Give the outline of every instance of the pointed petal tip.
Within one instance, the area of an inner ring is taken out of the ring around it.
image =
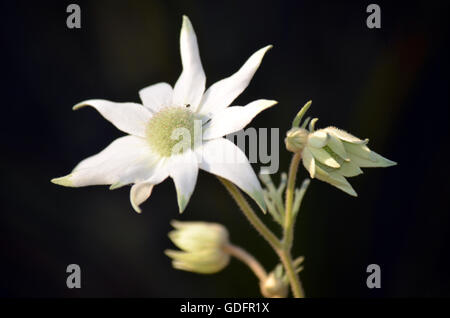
[[[186,208],[188,201],[185,196],[181,195],[180,194],[177,198],[179,209],[179,213],[182,214]]]
[[[136,213],[140,214],[142,213],[142,209],[140,208],[138,204],[135,203],[133,199],[129,200],[131,201],[131,204],[133,209]]]
[[[54,178],[50,180],[52,183],[63,186],[68,187],[73,187],[73,185],[70,179],[70,178],[72,174],[69,174],[69,175],[57,178]]]
[[[348,186],[337,187],[341,190],[353,197],[358,197],[358,195],[351,185],[347,181],[348,185]]]
[[[266,109],[272,107],[278,104],[278,101],[274,100],[263,99],[261,100],[257,100],[261,102],[261,107],[262,105],[264,111]]]
[[[164,250],[164,254],[169,257],[172,258],[173,254],[173,252],[176,252],[174,251],[169,249],[165,249],[167,250]]]
[[[267,208],[265,202],[264,203],[260,202],[262,203],[258,203],[259,208],[260,208],[263,213],[263,214],[267,214]]]
[[[250,195],[255,201],[264,214],[268,213],[267,212],[267,209],[263,194],[262,189],[260,190],[256,190],[251,193],[249,193]]]
[[[382,157],[382,159],[378,159],[374,162],[377,164],[376,167],[381,167],[385,168],[387,167],[396,166],[397,164],[397,162],[395,162],[386,158]]]
[[[182,30],[184,29],[191,28],[192,26],[192,24],[188,16],[187,15],[183,15],[182,24]]]
[[[88,103],[84,102],[80,102],[82,103],[79,103],[73,106],[72,109],[73,111],[77,110],[86,106],[88,106]]]
[[[377,164],[376,166],[379,167],[389,167],[397,165],[397,162],[396,162],[384,157],[373,151],[371,151],[370,154],[370,160],[371,160]]]
[[[332,185],[338,189],[353,197],[358,197],[358,195],[351,185],[350,184],[346,185],[338,185],[330,183]]]
[[[396,166],[398,163],[394,161],[387,159],[386,159],[387,161],[385,167],[387,167]]]
[[[136,213],[141,214],[142,212],[141,208],[137,205],[135,203],[131,202],[133,208]]]
[[[268,45],[262,48],[255,53],[257,53],[261,54],[261,60],[262,58],[267,52],[273,48],[273,45],[269,44],[271,45]]]
[[[113,190],[118,189],[124,186],[125,185],[119,182],[116,183],[112,184],[111,185],[109,188],[109,190]]]
[[[182,225],[182,223],[180,221],[176,220],[171,220],[170,223],[173,228],[177,229],[181,227]]]
[[[258,58],[260,60],[259,62],[260,64],[264,56],[267,52],[268,51],[273,48],[273,45],[268,45],[264,47],[263,47],[255,52],[250,58]]]

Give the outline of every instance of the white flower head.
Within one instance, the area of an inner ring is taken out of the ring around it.
[[[98,99],[88,100],[75,105],[74,110],[88,105],[93,107],[105,118],[128,135],[117,139],[101,152],[80,162],[69,175],[51,180],[57,184],[70,187],[79,187],[91,185],[111,185],[111,190],[131,183],[130,199],[133,207],[137,212],[141,212],[139,205],[149,198],[154,186],[169,177],[173,179],[175,184],[180,212],[184,210],[194,190],[199,168],[229,180],[234,183],[250,196],[265,210],[265,206],[259,182],[245,154],[224,136],[242,129],[260,112],[276,104],[276,101],[262,99],[254,101],[245,106],[236,106],[228,107],[246,88],[260,64],[264,55],[271,46],[267,46],[254,53],[236,73],[229,77],[217,82],[205,91],[206,78],[201,62],[195,33],[189,18],[184,15],[180,38],[180,47],[183,70],[174,87],[166,83],[158,83],[140,90],[139,94],[143,105],[135,103],[119,103]],[[226,154],[232,161],[218,158],[217,153]]]
[[[368,145],[369,139],[362,140],[354,136],[349,133],[335,127],[331,127],[315,130],[316,117],[309,123],[309,131],[305,128],[308,120],[305,121],[302,127],[298,127],[301,118],[312,103],[308,102],[299,113],[294,121],[293,128],[288,131],[285,141],[286,147],[289,151],[301,153],[303,165],[308,171],[311,178],[315,178],[328,183],[353,196],[357,196],[357,194],[346,178],[356,176],[364,172],[359,168],[374,167],[387,167],[396,165],[396,162],[390,160],[369,149]]]
[[[182,270],[205,274],[210,274],[218,272],[228,265],[231,256],[226,252],[224,248],[229,242],[229,235],[227,230],[222,224],[202,222],[186,222],[172,221],[172,226],[176,229],[169,233],[169,237],[172,241],[182,251],[170,250],[164,251],[172,260],[172,264],[174,268]]]

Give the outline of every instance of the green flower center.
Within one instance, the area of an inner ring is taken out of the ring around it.
[[[167,157],[171,156],[172,154],[181,153],[189,149],[193,148],[194,142],[194,126],[196,117],[195,117],[194,113],[187,108],[181,107],[167,107],[153,115],[148,124],[146,131],[147,140],[153,150],[154,150],[162,156]]]

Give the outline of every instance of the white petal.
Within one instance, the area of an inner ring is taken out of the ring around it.
[[[255,52],[237,72],[231,76],[213,84],[205,93],[203,97],[202,102],[199,109],[199,113],[209,116],[227,107],[245,90],[259,66],[266,51],[273,46],[269,45]]]
[[[357,196],[357,194],[353,188],[344,177],[337,172],[327,172],[323,169],[317,165],[316,170],[316,177],[320,180],[328,183],[338,188],[343,191],[352,196]]]
[[[352,161],[356,164],[361,167],[387,167],[391,166],[396,165],[396,162],[390,160],[369,149],[365,144],[355,144],[344,142],[344,146]]]
[[[341,158],[346,161],[349,161],[349,159],[348,155],[344,146],[344,143],[338,138],[332,134],[328,134],[330,138],[327,145],[331,150]]]
[[[373,151],[371,151],[371,159],[375,161],[378,164],[377,167],[388,167],[392,166],[397,165],[397,163],[384,157]]]
[[[265,211],[265,205],[263,196],[261,186],[244,152],[230,141],[224,138],[220,138],[207,141],[203,143],[203,146],[198,148],[197,152],[200,158],[199,163],[201,169],[226,179],[230,181],[240,188],[256,201],[263,211]]]
[[[153,184],[146,182],[135,183],[131,188],[130,193],[130,199],[132,206],[137,213],[141,213],[141,210],[139,206],[141,204],[149,198],[151,194],[154,184]]]
[[[171,86],[166,83],[162,82],[144,88],[139,91],[139,95],[142,101],[144,106],[152,112],[155,113],[161,109],[167,106],[172,106],[173,91]]]
[[[97,110],[102,116],[114,125],[120,130],[129,134],[142,137],[145,137],[146,126],[152,115],[146,108],[139,104],[133,103],[117,103],[105,100],[95,99],[97,100],[88,100],[77,104],[72,108],[75,110],[85,106],[91,106]]]
[[[357,144],[346,142],[343,143],[343,144],[347,152],[347,153],[352,154],[365,159],[371,160],[371,150],[364,144]]]
[[[145,139],[134,136],[125,136],[115,140],[101,152],[80,162],[68,176],[52,180],[52,182],[65,186],[78,187],[92,185],[99,185],[114,184],[116,188],[120,185],[124,185],[137,182],[143,181],[151,177],[154,173],[160,159],[151,150]]]
[[[367,140],[362,140],[358,138],[343,130],[339,129],[335,127],[326,127],[328,128],[324,128],[323,130],[335,135],[338,138],[344,141],[346,141],[350,143],[363,144],[367,143]]]
[[[155,185],[160,183],[166,179],[169,175],[169,170],[170,164],[169,166],[170,161],[169,158],[164,157],[160,159],[159,159],[155,166],[154,165],[153,171],[151,175],[148,179],[145,180],[145,182],[151,183]]]
[[[326,146],[330,138],[329,134],[323,130],[318,130],[314,132],[309,134],[308,139],[308,145],[312,147],[319,148]]]
[[[312,154],[309,150],[308,148],[305,148],[302,153],[302,161],[304,166],[310,174],[310,177],[313,178],[315,177],[315,160]]]
[[[348,161],[344,161],[339,169],[339,173],[343,175],[345,177],[353,177],[362,174],[363,172],[359,167],[359,166],[354,163],[354,162],[350,160]]]
[[[191,23],[188,17],[183,16],[183,23],[180,35],[180,47],[183,70],[175,85],[174,89],[173,104],[177,106],[184,106],[189,104],[194,111],[197,109],[203,94],[205,88],[206,78],[201,62],[195,33]]]
[[[397,163],[386,158],[373,151],[371,151],[369,160],[356,155],[350,153],[350,161],[362,168],[369,167],[387,167],[396,165]]]
[[[262,111],[276,104],[278,101],[259,99],[243,107],[241,106],[235,106],[226,108],[214,114],[214,115],[209,123],[205,125],[203,137],[205,140],[218,138],[237,131],[243,128],[252,121],[253,118]]]
[[[168,162],[167,158],[161,158],[152,169],[152,173],[150,177],[143,182],[139,182],[133,185],[130,191],[130,199],[132,206],[136,212],[141,213],[141,208],[138,206],[148,199],[151,194],[152,190],[155,185],[160,183],[164,180],[169,176],[168,169]]]
[[[182,213],[187,205],[192,194],[194,190],[196,184],[198,172],[198,165],[197,158],[194,152],[189,150],[181,154],[171,157],[170,161],[169,174],[174,181],[177,193],[177,197],[179,208],[180,213]]]
[[[338,168],[341,166],[340,165],[327,151],[322,148],[320,148],[308,147],[315,159],[320,162],[330,167],[334,168]]]

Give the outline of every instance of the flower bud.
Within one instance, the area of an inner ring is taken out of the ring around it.
[[[329,127],[311,132],[308,136],[307,142],[302,152],[302,161],[305,168],[309,171],[311,178],[316,178],[328,183],[353,196],[357,196],[355,191],[345,178],[352,177],[363,173],[360,168],[371,167],[387,167],[396,165],[396,163],[378,154],[367,147],[368,139],[362,140],[342,130],[332,127]]]
[[[307,143],[308,139],[309,132],[306,129],[302,128],[294,127],[288,131],[286,135],[285,142],[287,150],[288,150],[295,153],[303,151]]]
[[[172,266],[177,269],[204,274],[210,274],[218,272],[227,266],[230,258],[229,254],[224,251],[224,246],[229,243],[227,229],[223,226],[217,223],[197,222],[185,222],[173,221],[172,226],[176,229],[169,233],[169,237],[172,241],[182,251],[168,250],[164,251],[172,260]]]
[[[262,295],[267,298],[286,298],[288,294],[289,290],[288,284],[286,278],[276,272],[278,271],[273,271],[267,276],[266,280],[261,282],[260,285]]]

